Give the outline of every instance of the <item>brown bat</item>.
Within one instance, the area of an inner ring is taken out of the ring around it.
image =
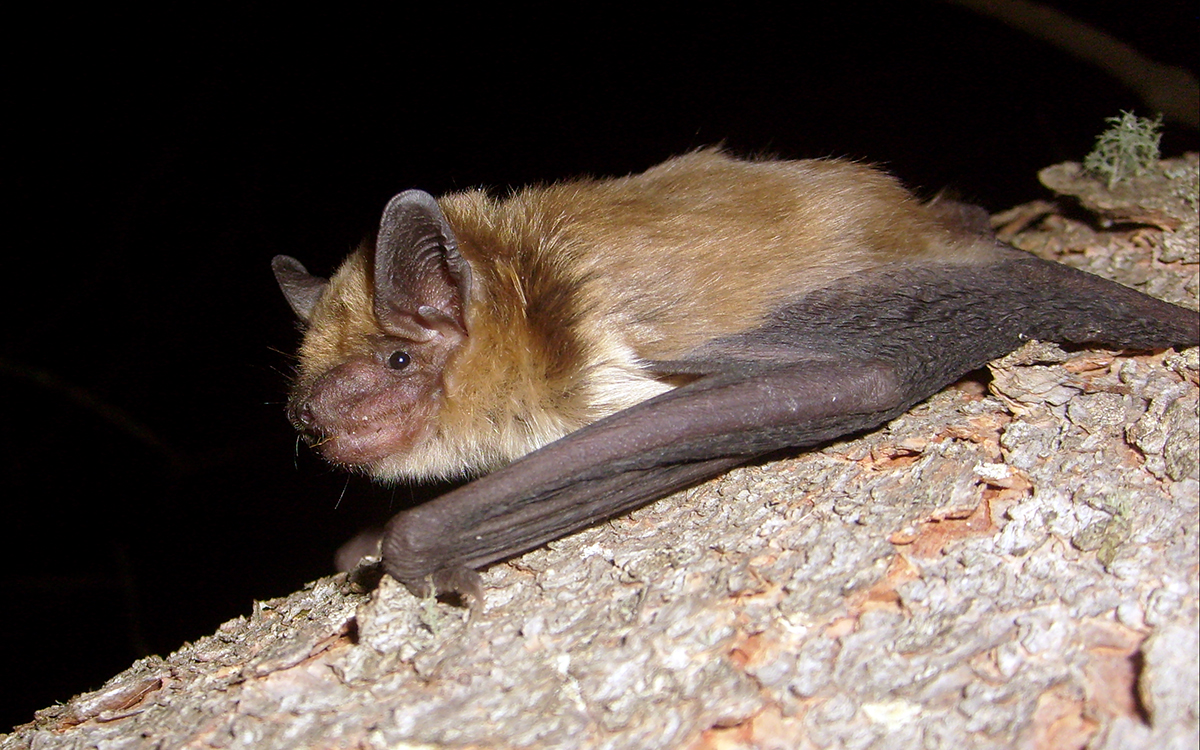
[[[709,149],[672,159],[640,175],[527,188],[501,200],[477,189],[435,198],[414,189],[393,197],[383,214],[377,241],[354,252],[329,281],[311,275],[293,258],[278,255],[272,266],[291,307],[307,325],[289,409],[290,420],[327,460],[385,481],[487,475],[391,519],[382,541],[384,570],[413,589],[478,593],[477,568],[533,548],[778,449],[808,447],[883,424],[963,375],[1033,339],[1145,349],[1199,344],[1198,314],[1000,244],[992,237],[982,210],[942,200],[921,204],[890,177],[870,167],[838,160],[742,161]]]

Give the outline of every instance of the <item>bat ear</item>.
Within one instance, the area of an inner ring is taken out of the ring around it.
[[[289,304],[297,316],[306,322],[310,319],[313,308],[328,286],[328,280],[311,275],[301,263],[292,257],[284,255],[277,255],[272,260],[272,268],[277,281]]]
[[[381,325],[397,334],[423,341],[438,335],[466,335],[465,311],[468,300],[471,274],[469,264],[460,253],[454,232],[435,199],[421,190],[409,190],[394,197],[385,208],[376,247],[374,263],[374,312]]]

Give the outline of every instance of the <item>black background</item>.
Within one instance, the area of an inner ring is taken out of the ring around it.
[[[954,5],[913,1],[821,4],[813,9],[747,4],[707,9],[691,3],[672,13],[565,7],[541,12],[449,6],[436,16],[402,3],[383,13],[325,15],[250,3],[237,9],[79,10],[11,18],[6,50],[6,295],[0,351],[0,492],[7,515],[0,580],[0,729],[29,720],[33,710],[98,685],[142,654],[168,652],[250,608],[252,599],[281,596],[330,571],[332,551],[361,526],[380,522],[414,496],[410,488],[382,489],[327,469],[296,442],[282,409],[297,330],[268,269],[272,254],[289,253],[324,275],[371,230],[392,193],[418,186],[435,193],[484,184],[501,188],[583,174],[630,173],[692,148],[721,142],[735,152],[798,157],[848,156],[884,165],[925,196],[947,186],[995,211],[1040,196],[1036,169],[1086,154],[1106,118],[1144,105],[1104,74],[1037,41]],[[1129,11],[1063,0],[1054,4],[1113,33],[1160,61],[1197,69],[1195,2],[1146,2]],[[1169,127],[1164,151],[1196,150],[1196,132]]]

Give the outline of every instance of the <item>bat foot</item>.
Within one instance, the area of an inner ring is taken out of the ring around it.
[[[485,601],[482,579],[477,571],[464,567],[451,567],[441,569],[418,580],[401,580],[411,593],[420,598],[448,595],[455,596],[467,606],[472,616],[484,613]]]
[[[482,614],[485,606],[482,578],[477,571],[464,567],[441,569],[431,577],[435,591],[441,593],[455,593],[469,608],[472,615]]]

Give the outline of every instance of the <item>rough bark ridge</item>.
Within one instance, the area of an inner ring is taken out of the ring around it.
[[[873,434],[792,458],[745,469],[486,571],[486,613],[473,618],[443,602],[417,600],[387,578],[370,596],[355,592],[342,575],[320,580],[288,598],[255,604],[254,613],[167,657],[141,660],[98,691],[50,708],[0,741],[0,748],[277,748],[526,747],[650,748],[1145,748],[1194,747],[1200,713],[1198,390],[1198,351],[1127,356],[1033,344],[993,365],[990,384],[965,383],[945,391]],[[1117,223],[1104,230],[1063,216],[1050,204],[1029,204],[997,218],[1011,243],[1195,308],[1197,304],[1197,160],[1193,154],[1115,196],[1064,164],[1042,173],[1046,183]]]

